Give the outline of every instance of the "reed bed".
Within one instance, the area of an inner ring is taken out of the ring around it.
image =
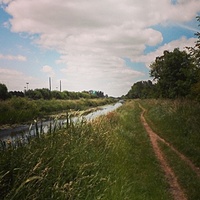
[[[68,100],[54,100],[56,99],[50,100],[31,100],[27,98],[14,97],[10,99],[5,101],[0,101],[0,125],[20,123],[26,122],[35,119],[44,117],[48,115],[57,113],[62,112],[66,112],[70,110],[84,110],[93,107],[95,107],[112,103],[116,102],[117,101],[111,98],[97,99],[90,99]]]

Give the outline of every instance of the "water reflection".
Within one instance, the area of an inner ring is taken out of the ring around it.
[[[60,120],[53,120],[42,122],[36,122],[33,124],[29,126],[30,125],[21,125],[17,127],[3,130],[0,130],[0,139],[3,141],[9,140],[13,143],[17,142],[17,140],[22,140],[26,143],[29,138],[34,137],[39,133],[46,134],[46,133],[55,131],[54,129],[63,127],[69,122],[68,120],[70,119],[64,119]],[[102,115],[105,115],[115,110],[121,106],[122,104],[123,103],[119,102],[113,105],[107,105],[103,106],[98,110],[88,114],[84,116],[74,117],[70,118],[71,121],[75,123],[84,119],[88,121],[94,120],[96,118]]]

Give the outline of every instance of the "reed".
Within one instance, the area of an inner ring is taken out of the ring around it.
[[[16,149],[9,148],[1,152],[0,157],[0,195],[2,199],[65,199],[73,200],[92,199],[140,199],[169,200],[170,196],[164,178],[163,174],[159,167],[148,138],[140,121],[140,110],[134,102],[130,102],[114,112],[108,114],[88,123],[83,119],[78,121],[74,124],[70,117],[67,124],[63,129],[55,131],[53,134],[44,134],[31,140],[30,144],[21,146]]]
[[[9,124],[13,124],[31,121],[31,120],[39,118],[47,117],[48,115],[55,114],[62,112],[66,112],[70,110],[84,110],[92,107],[99,106],[116,102],[116,100],[110,98],[100,99],[90,99],[68,100],[31,100],[26,98],[14,97],[10,99],[5,101],[0,101],[0,126],[2,125]]]

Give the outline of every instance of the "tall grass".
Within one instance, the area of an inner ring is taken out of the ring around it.
[[[115,100],[107,98],[108,99],[90,99],[68,100],[30,100],[26,98],[14,97],[12,99],[5,101],[0,101],[0,125],[7,124],[12,124],[17,123],[26,122],[30,120],[33,120],[34,118],[43,117],[50,114],[55,113],[66,111],[70,109],[77,110],[83,110],[92,107],[99,106],[115,102]]]
[[[168,100],[144,100],[140,101],[147,110],[146,117],[151,126],[160,136],[166,140],[171,144],[180,152],[193,162],[197,169],[200,167],[200,116],[200,104],[196,102],[175,100],[176,101]],[[160,144],[170,165],[174,170],[176,174],[178,180],[181,186],[185,192],[188,198],[188,200],[199,199],[200,178],[194,170],[184,161],[168,146],[164,144]]]
[[[200,199],[199,192],[200,183],[200,179],[194,171],[182,160],[181,160],[179,156],[172,151],[169,147],[164,144],[160,144],[166,156],[165,156],[175,172],[175,173],[182,188],[183,188],[188,200],[196,200]]]
[[[0,153],[0,197],[5,200],[9,199],[64,199],[75,200],[112,199],[114,200],[135,199],[139,200],[146,199],[150,200],[171,199],[168,192],[168,187],[150,145],[149,139],[143,127],[140,122],[140,109],[132,102],[125,105],[118,110],[118,112],[113,112],[92,122],[88,123],[83,120],[75,124],[71,123],[65,128],[52,134],[41,135],[41,137],[33,139],[29,145],[25,145],[15,149],[10,148]]]
[[[148,109],[147,118],[152,124],[153,128],[164,138],[173,145],[180,151],[190,158],[196,165],[196,166],[200,166],[200,131],[199,133],[200,127],[200,104],[195,102],[190,101],[186,101],[174,100],[176,101],[168,100],[146,100],[142,101],[144,106]]]
[[[0,125],[5,124],[10,124],[22,122],[32,119],[38,116],[39,114],[39,108],[35,102],[22,98],[12,98],[12,99],[5,101],[0,101]]]

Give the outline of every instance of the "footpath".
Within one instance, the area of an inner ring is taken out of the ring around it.
[[[178,182],[176,175],[173,170],[168,163],[164,153],[163,152],[158,143],[161,142],[162,142],[172,149],[181,159],[185,161],[196,174],[200,177],[200,170],[197,168],[195,166],[191,161],[177,150],[169,143],[166,141],[153,131],[147,122],[144,116],[144,115],[146,111],[139,103],[139,106],[142,110],[141,117],[141,121],[149,137],[155,154],[158,159],[163,170],[165,174],[167,180],[170,187],[170,191],[174,199],[175,200],[187,200],[187,198],[183,190]]]

